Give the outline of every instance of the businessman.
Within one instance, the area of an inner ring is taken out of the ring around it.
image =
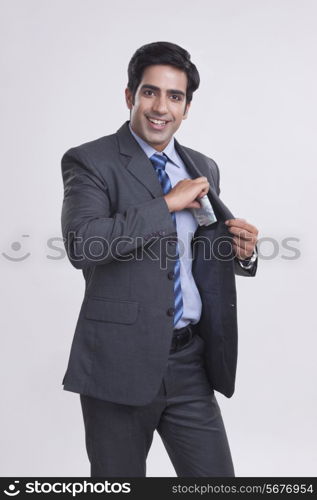
[[[177,45],[166,42],[155,42],[143,46],[136,51],[128,65],[128,83],[124,94],[131,118],[114,133],[70,149],[62,157],[64,196],[62,212],[62,229],[66,250],[71,263],[83,272],[86,287],[63,383],[65,390],[79,393],[85,429],[86,447],[91,466],[91,476],[146,477],[146,461],[155,429],[160,436],[178,476],[234,476],[235,472],[225,429],[215,390],[230,398],[234,392],[237,357],[237,321],[235,275],[254,276],[257,268],[256,246],[258,229],[244,219],[235,218],[219,197],[219,168],[208,156],[179,144],[174,135],[189,112],[194,91],[199,87],[199,74],[187,51]],[[211,219],[201,226],[193,210],[201,208],[202,196],[207,196],[211,206]],[[208,115],[202,119],[201,127],[208,127]]]

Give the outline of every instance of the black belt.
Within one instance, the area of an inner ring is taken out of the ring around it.
[[[189,344],[196,333],[195,330],[191,324],[189,324],[184,327],[179,329],[174,329],[171,345],[170,350],[170,352],[174,352],[179,350]]]

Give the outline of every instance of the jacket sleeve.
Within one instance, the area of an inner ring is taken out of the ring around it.
[[[69,259],[75,268],[82,269],[92,266],[102,265],[131,254],[139,247],[145,245],[152,236],[163,236],[175,233],[175,228],[172,218],[165,200],[162,196],[128,208],[124,213],[113,213],[108,188],[103,177],[99,174],[97,170],[84,156],[82,152],[78,153],[75,147],[64,153],[61,164],[64,187],[64,195],[61,220],[65,248]]]

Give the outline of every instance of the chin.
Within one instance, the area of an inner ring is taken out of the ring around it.
[[[169,139],[161,136],[162,137],[159,137],[155,134],[147,134],[145,135],[145,139],[147,142],[151,142],[153,144],[162,144],[169,141]]]

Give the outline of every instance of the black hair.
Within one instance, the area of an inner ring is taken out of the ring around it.
[[[195,65],[191,62],[189,53],[181,47],[173,43],[161,41],[162,42],[155,42],[141,46],[134,54],[131,59],[128,66],[128,87],[132,93],[133,101],[138,87],[142,78],[143,72],[146,67],[157,64],[174,66],[185,72],[187,76],[186,103],[190,103],[192,99],[193,93],[199,86],[200,80],[199,74]]]

